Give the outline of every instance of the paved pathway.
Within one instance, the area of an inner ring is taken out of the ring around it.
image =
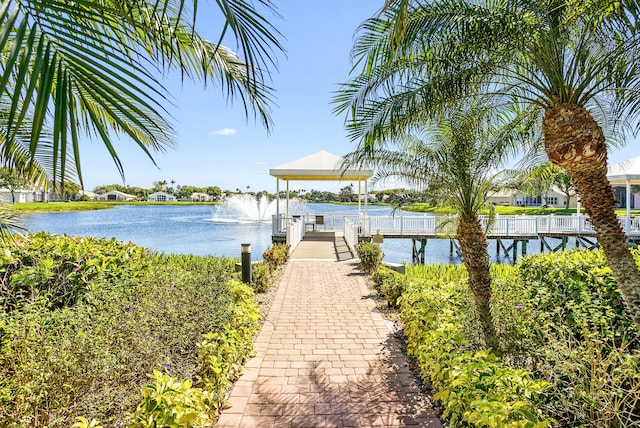
[[[246,363],[244,373],[234,387],[230,399],[232,407],[224,411],[217,426],[226,427],[389,427],[409,426],[442,427],[426,397],[420,393],[397,342],[369,296],[370,292],[354,261],[317,261],[291,260],[286,267],[273,303],[256,343],[257,356]]]

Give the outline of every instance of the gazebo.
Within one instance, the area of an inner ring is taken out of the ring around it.
[[[608,167],[607,177],[612,185],[626,185],[626,212],[625,231],[628,236],[630,232],[631,220],[631,207],[630,203],[631,195],[631,184],[640,184],[640,156],[628,160],[617,163]]]
[[[358,210],[360,214],[361,184],[364,180],[364,195],[368,194],[367,180],[373,175],[373,171],[366,169],[359,169],[346,166],[343,157],[324,151],[318,152],[269,170],[271,176],[276,177],[276,191],[279,196],[280,190],[280,180],[286,181],[286,204],[285,217],[289,217],[289,181],[358,181]],[[277,215],[280,216],[280,205],[279,198],[277,198]],[[367,199],[365,196],[365,216],[367,213]]]

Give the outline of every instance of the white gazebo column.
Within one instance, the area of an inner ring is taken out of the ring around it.
[[[286,217],[288,220],[289,216],[289,181],[287,178],[286,183]]]
[[[361,213],[361,179],[358,179],[358,217],[360,217]]]
[[[280,212],[280,207],[279,188],[279,178],[276,178],[276,214],[279,220]]]
[[[626,211],[625,230],[628,237],[630,233],[631,217],[631,180],[627,178],[626,183]]]

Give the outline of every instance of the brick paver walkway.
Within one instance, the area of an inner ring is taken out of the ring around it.
[[[442,427],[424,394],[420,393],[397,342],[369,296],[370,292],[354,261],[291,261],[287,264],[272,306],[256,343],[257,356],[246,363],[244,373],[234,387],[230,399],[232,407],[223,411],[217,427],[390,427],[409,426]]]

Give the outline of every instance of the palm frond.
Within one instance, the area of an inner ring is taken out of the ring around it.
[[[274,52],[281,50],[279,34],[253,6],[243,1],[217,0],[227,28],[231,28],[242,51],[241,57],[218,43],[214,44],[201,38],[194,29],[197,1],[177,0],[131,2],[92,0],[7,0],[0,8],[0,98],[6,120],[5,137],[9,141],[29,127],[30,133],[29,152],[34,156],[45,126],[52,129],[55,177],[65,177],[69,157],[81,179],[79,160],[80,137],[83,133],[102,140],[121,173],[125,174],[112,141],[114,137],[123,136],[132,140],[153,160],[154,153],[172,147],[175,137],[169,113],[170,95],[162,85],[160,72],[177,68],[186,76],[199,80],[220,82],[228,99],[240,98],[248,114],[251,109],[266,127],[270,126],[269,106],[272,102],[272,89],[265,82],[269,66],[274,65]],[[269,11],[275,11],[270,2],[264,0],[257,3]],[[187,6],[193,3],[192,20],[188,21]]]

